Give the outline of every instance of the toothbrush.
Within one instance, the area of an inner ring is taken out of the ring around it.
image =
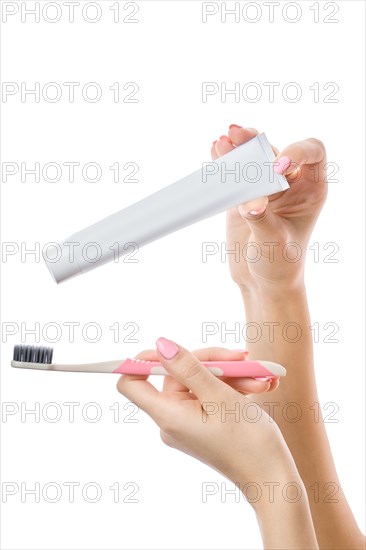
[[[168,371],[157,361],[150,361],[135,359],[124,359],[104,362],[84,364],[68,364],[68,365],[52,363],[53,353],[53,349],[49,347],[42,347],[26,345],[16,345],[14,348],[13,359],[11,362],[11,367],[43,370],[77,372],[102,373],[136,374],[141,375],[169,375]],[[242,361],[238,360],[232,361],[201,361],[215,376],[238,377],[256,377],[272,379],[286,375],[286,369],[282,366],[271,361],[255,360]]]
[[[265,134],[262,133],[236,148],[214,161],[202,164],[200,169],[172,184],[128,207],[115,213],[72,235],[59,243],[52,242],[43,248],[43,258],[54,280],[58,283],[85,272],[130,253],[131,249],[137,251],[142,246],[239,204],[262,196],[266,196],[286,190],[289,186],[285,177],[275,172],[273,163],[275,156]]]

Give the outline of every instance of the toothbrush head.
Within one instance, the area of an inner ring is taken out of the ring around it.
[[[53,348],[49,347],[38,346],[24,345],[15,345],[13,353],[13,361],[31,363],[48,364],[52,364]]]

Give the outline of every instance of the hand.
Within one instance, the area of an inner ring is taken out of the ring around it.
[[[280,382],[278,378],[271,378],[267,379],[264,377],[259,378],[243,377],[223,377],[219,379],[229,385],[237,391],[245,395],[271,392],[277,389]],[[199,349],[192,352],[195,357],[201,361],[232,361],[245,360],[248,356],[249,352],[244,350],[230,350],[225,348],[215,347]],[[138,354],[135,358],[140,359],[154,361],[160,361],[159,352],[155,349],[146,350]],[[172,376],[165,376],[164,382],[163,391],[172,391],[176,385]],[[185,393],[190,391],[186,388],[184,388]],[[138,377],[141,379],[145,377]]]
[[[313,228],[327,196],[326,163],[326,152],[323,144],[318,140],[311,138],[286,147],[280,154],[274,147],[277,165],[276,171],[285,175],[290,186],[288,190],[232,208],[227,212],[227,244],[229,250],[234,250],[238,242],[240,247],[240,261],[238,262],[233,254],[229,254],[230,271],[235,282],[244,289],[259,284],[274,286],[277,290],[286,289],[303,283],[303,275],[306,250]],[[211,153],[214,160],[256,136],[258,130],[231,125],[227,136],[223,136],[212,145]]]
[[[164,443],[196,458],[209,465],[240,485],[254,480],[259,483],[268,478],[268,473],[275,475],[283,472],[284,464],[297,474],[292,458],[277,426],[259,406],[250,402],[246,397],[212,374],[202,365],[197,357],[183,348],[164,338],[157,340],[158,353],[146,352],[138,357],[153,360],[158,359],[171,375],[165,378],[163,392],[159,391],[147,381],[147,377],[124,375],[120,378],[117,387],[119,391],[151,416],[161,429],[161,436]],[[213,350],[196,352],[203,360],[214,359],[232,359],[240,353],[217,349]],[[268,383],[247,379],[235,380],[231,380],[232,386],[239,386],[240,391],[253,391],[253,384],[263,384],[262,391],[269,390]]]

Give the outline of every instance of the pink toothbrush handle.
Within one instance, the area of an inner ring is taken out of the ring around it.
[[[268,361],[212,361],[202,362],[211,372],[217,376],[236,377],[261,377],[274,378],[280,376],[285,376],[286,370],[281,365]],[[156,374],[165,375],[169,374],[160,362],[130,359],[126,359],[113,372],[123,374],[130,374],[147,375]]]

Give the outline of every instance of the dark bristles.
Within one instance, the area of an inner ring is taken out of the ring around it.
[[[53,348],[48,347],[25,345],[16,345],[14,348],[13,359],[14,361],[31,363],[35,363],[52,364]]]

